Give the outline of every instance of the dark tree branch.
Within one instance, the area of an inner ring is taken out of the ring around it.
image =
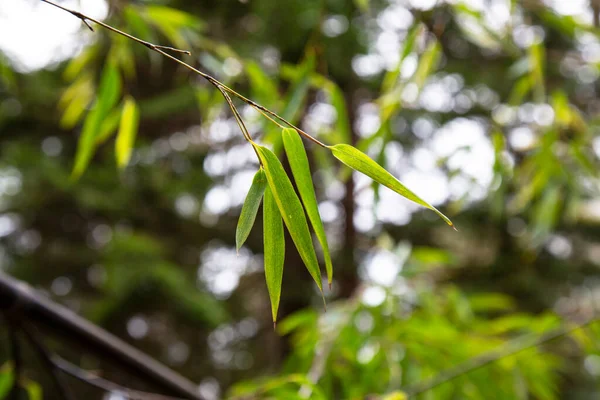
[[[144,379],[169,394],[195,400],[201,400],[202,396],[198,393],[196,385],[113,335],[75,314],[70,310],[47,299],[38,294],[29,286],[0,272],[0,310],[17,315],[21,321],[29,322],[37,327],[55,335],[63,341],[69,340],[82,346],[88,351],[122,367],[134,375]]]
[[[107,392],[117,392],[129,399],[134,400],[174,400],[178,398],[134,390],[124,387],[113,382],[102,378],[97,375],[90,372],[86,371],[56,355],[53,355],[50,359],[54,367],[68,375],[89,385]]]
[[[74,400],[75,398],[71,393],[63,378],[60,374],[58,369],[53,363],[51,359],[51,355],[43,343],[34,332],[33,328],[28,327],[24,324],[20,324],[19,327],[26,337],[38,355],[42,362],[42,364],[48,371],[56,388],[57,391],[64,400]]]

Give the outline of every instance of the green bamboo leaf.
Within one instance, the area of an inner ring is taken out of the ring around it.
[[[74,166],[71,178],[78,179],[83,173],[87,167],[92,157],[96,147],[95,143],[96,137],[103,120],[118,100],[121,88],[121,80],[116,66],[112,63],[106,63],[100,83],[96,100],[95,106],[86,117],[78,143]]]
[[[405,186],[391,174],[364,153],[350,145],[344,144],[339,144],[329,147],[335,157],[351,168],[360,172],[368,176],[377,182],[391,189],[402,196],[435,212],[450,226],[456,229],[450,219],[434,207],[419,197]]]
[[[284,264],[285,248],[284,232],[282,218],[275,199],[269,187],[266,187],[264,195],[263,218],[264,240],[264,256],[265,276],[271,304],[273,323],[276,323],[281,291]]]
[[[331,286],[333,270],[330,253],[324,228],[318,209],[317,202],[312,182],[310,168],[307,156],[302,140],[297,132],[293,129],[285,128],[282,133],[284,146],[300,196],[316,235],[322,247],[325,260],[328,280],[329,285]]]
[[[264,167],[268,183],[279,209],[286,226],[303,261],[309,272],[322,292],[321,276],[317,259],[305,214],[301,203],[293,188],[291,181],[285,172],[282,165],[273,152],[264,147],[253,144],[257,151]]]
[[[236,231],[236,250],[239,250],[249,235],[255,220],[265,189],[267,181],[262,167],[254,176],[253,181],[246,198],[241,211]]]
[[[135,101],[132,97],[126,97],[122,112],[118,134],[115,143],[116,158],[118,167],[123,168],[128,164],[131,154],[132,149],[137,133],[139,121],[139,111]]]

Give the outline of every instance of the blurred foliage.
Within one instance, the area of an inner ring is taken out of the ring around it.
[[[600,277],[598,94],[600,41],[591,6],[549,1],[427,2],[402,0],[124,1],[110,0],[107,23],[150,42],[192,51],[192,56],[173,53],[291,121],[327,144],[344,143],[355,145],[403,181],[420,196],[451,217],[460,232],[453,232],[429,214],[336,163],[324,150],[307,145],[318,205],[329,241],[334,272],[327,313],[321,311],[320,296],[288,237],[277,331],[273,333],[268,291],[264,282],[262,233],[259,222],[236,256],[234,227],[258,164],[252,149],[243,139],[221,95],[191,72],[138,44],[104,30],[81,33],[82,50],[39,71],[21,67],[8,52],[0,57],[0,267],[193,379],[206,398],[276,398],[405,399],[414,386],[484,353],[504,348],[523,335],[537,335],[593,317],[597,309]],[[416,396],[425,399],[596,399],[600,392],[600,326],[592,324],[563,338],[494,362]],[[106,377],[142,390],[153,386],[122,375],[116,366],[92,358],[72,343],[53,343],[53,349],[86,368],[101,369]],[[281,130],[242,103],[236,102],[254,139],[284,156]],[[24,381],[52,387],[28,353]],[[0,367],[0,395],[13,378],[9,362]],[[24,384],[32,398],[39,397],[40,385]],[[82,398],[91,389],[76,387]],[[3,346],[0,362],[9,357]],[[48,389],[43,398],[56,398]]]

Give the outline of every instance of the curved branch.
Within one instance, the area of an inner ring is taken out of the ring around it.
[[[103,22],[71,9],[65,7],[48,0],[40,0],[43,2],[54,6],[82,20],[89,28],[93,30],[87,21],[91,21],[111,31],[143,45],[148,48],[178,63],[193,72],[201,76],[218,89],[224,94],[224,91],[235,96],[249,105],[261,112],[261,114],[270,116],[280,121],[289,127],[294,129],[309,140],[323,147],[328,147],[326,145],[304,131],[276,113],[246,97],[229,87],[210,75],[198,69],[166,52],[165,50],[187,54],[191,54],[190,51],[177,49],[171,47],[156,45],[113,27]],[[272,118],[266,117],[273,122]]]

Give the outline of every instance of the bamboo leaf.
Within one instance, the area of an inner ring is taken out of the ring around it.
[[[128,164],[137,133],[139,121],[139,111],[135,101],[132,97],[127,97],[122,111],[119,129],[115,144],[117,164],[119,168],[123,168]]]
[[[322,293],[322,287],[320,271],[303,207],[291,183],[280,162],[273,152],[264,147],[253,144],[255,147],[263,164],[268,183],[286,226],[299,253],[305,265]]]
[[[95,142],[96,136],[105,117],[118,100],[121,88],[121,82],[118,70],[113,63],[106,63],[100,83],[96,100],[95,106],[86,117],[78,143],[74,167],[72,173],[72,179],[76,179],[80,177],[87,167],[92,157],[96,147]]]
[[[263,218],[264,240],[264,256],[265,276],[271,304],[273,321],[275,325],[280,299],[284,264],[285,248],[285,244],[282,218],[275,199],[269,187],[266,187],[264,195]]]
[[[454,228],[453,222],[442,213],[434,207],[419,197],[405,186],[391,174],[364,153],[350,145],[344,144],[339,144],[329,147],[335,157],[351,168],[364,174],[379,183],[391,189],[402,196],[435,212],[449,225]]]
[[[236,250],[239,250],[249,235],[254,223],[265,189],[267,182],[264,172],[261,168],[255,175],[252,183],[242,208],[238,222],[236,232]]]
[[[325,232],[321,218],[319,214],[317,202],[312,182],[310,168],[307,156],[302,140],[297,132],[293,129],[285,128],[282,133],[284,146],[301,199],[312,226],[319,241],[322,247],[325,260],[328,282],[331,286],[333,270],[330,253]]]

